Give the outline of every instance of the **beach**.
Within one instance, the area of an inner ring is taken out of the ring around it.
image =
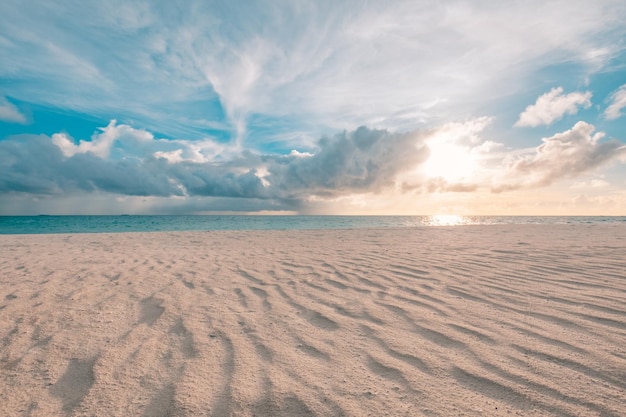
[[[577,225],[501,225],[340,230],[232,231],[26,235],[0,235],[0,416],[570,416],[626,416],[626,225]]]

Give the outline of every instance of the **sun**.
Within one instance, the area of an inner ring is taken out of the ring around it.
[[[478,167],[478,162],[475,155],[471,152],[471,148],[462,146],[445,140],[433,141],[428,144],[430,150],[430,154],[427,160],[421,167],[421,171],[429,178],[441,178],[449,182],[459,182],[469,179],[474,174]]]

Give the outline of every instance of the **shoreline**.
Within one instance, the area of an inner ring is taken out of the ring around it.
[[[602,225],[489,225],[361,229],[144,232],[78,234],[0,235],[0,289],[0,415],[232,415],[236,416],[391,415],[622,415],[626,410],[623,400],[626,347],[626,224]]]

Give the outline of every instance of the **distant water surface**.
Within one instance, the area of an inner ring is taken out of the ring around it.
[[[0,216],[0,234],[42,234],[65,233],[106,233],[172,231],[235,230],[284,230],[307,229],[345,229],[391,227],[412,227],[435,226],[512,224],[595,224],[618,223],[626,224],[626,217],[558,217],[554,216],[544,217],[516,216],[457,216],[449,215],[427,216],[264,216],[222,215],[117,215],[113,216]]]

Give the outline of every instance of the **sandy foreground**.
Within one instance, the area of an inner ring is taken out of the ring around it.
[[[626,225],[474,226],[371,230],[204,232],[0,236],[0,416],[487,416],[511,415],[626,416]]]

